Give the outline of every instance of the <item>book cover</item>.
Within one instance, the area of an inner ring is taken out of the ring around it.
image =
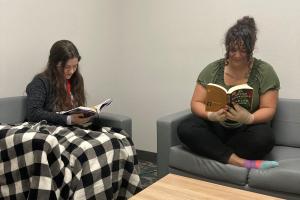
[[[206,106],[206,111],[215,112],[221,109],[226,107],[226,105],[233,107],[232,103],[236,103],[248,110],[250,111],[252,107],[253,95],[253,88],[246,84],[237,85],[232,87],[228,90],[225,88],[219,85],[211,83],[209,83],[206,88],[207,89]]]
[[[57,112],[58,114],[69,115],[74,114],[78,114],[83,113],[84,115],[84,117],[90,117],[100,113],[103,109],[111,104],[112,100],[110,99],[106,99],[106,100],[97,105],[90,107],[85,107],[81,106],[65,111]]]

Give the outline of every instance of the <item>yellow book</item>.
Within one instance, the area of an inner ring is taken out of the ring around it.
[[[252,107],[253,95],[253,88],[246,84],[237,85],[232,87],[228,90],[222,86],[213,83],[209,83],[206,87],[207,91],[206,102],[206,111],[215,112],[221,109],[226,107],[226,105],[233,106],[232,103],[236,103],[243,107],[249,111],[251,111]]]

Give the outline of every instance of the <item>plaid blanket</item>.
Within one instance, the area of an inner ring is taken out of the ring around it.
[[[24,123],[19,125],[0,124],[0,199],[99,199],[127,199],[140,190],[140,182],[138,164],[136,153],[132,141],[124,131],[111,128],[105,127],[100,131],[93,131],[72,127],[52,126],[43,121],[35,124]]]

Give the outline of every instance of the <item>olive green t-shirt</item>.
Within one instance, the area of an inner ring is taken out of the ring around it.
[[[269,90],[280,90],[280,82],[278,77],[272,66],[266,62],[259,59],[254,58],[253,65],[249,76],[247,84],[254,88],[253,95],[253,102],[251,112],[255,112],[259,107],[259,97],[263,94]],[[200,73],[198,77],[197,82],[205,87],[209,83],[213,83],[218,84],[224,87],[228,90],[235,85],[226,85],[224,81],[224,75],[225,59],[220,59],[205,67]],[[234,125],[237,126],[237,123]]]

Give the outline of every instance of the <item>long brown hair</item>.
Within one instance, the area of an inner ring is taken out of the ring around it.
[[[48,60],[47,66],[44,72],[40,73],[44,76],[49,79],[51,85],[54,91],[54,110],[58,111],[63,110],[70,109],[78,106],[85,105],[86,101],[84,90],[84,83],[83,78],[79,70],[79,64],[76,70],[73,74],[70,80],[71,82],[71,92],[73,96],[73,103],[71,103],[71,99],[69,95],[67,95],[66,88],[66,81],[64,77],[64,68],[69,59],[76,58],[80,61],[81,57],[75,45],[71,41],[65,40],[61,40],[54,43],[50,50],[50,54]]]

